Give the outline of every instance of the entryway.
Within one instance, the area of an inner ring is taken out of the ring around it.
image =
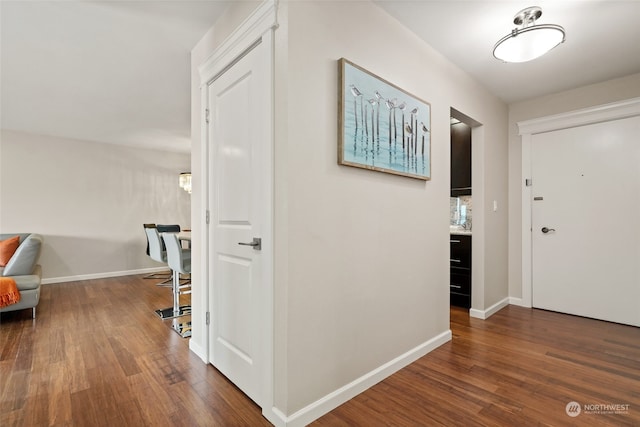
[[[640,134],[640,115],[619,118],[615,115],[574,125],[577,116],[573,114],[561,128],[523,135],[523,142],[527,145],[531,166],[525,192],[530,200],[531,284],[531,306],[540,308],[636,326],[640,326],[640,222],[635,219],[640,209],[640,148],[636,135]],[[552,120],[559,123],[557,117]]]

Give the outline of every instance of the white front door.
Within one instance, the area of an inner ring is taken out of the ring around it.
[[[640,326],[640,174],[640,117],[628,118],[533,135],[531,143],[532,158],[532,303],[534,307],[626,324]]]
[[[268,311],[270,282],[268,278],[272,244],[270,235],[271,149],[271,73],[268,43],[259,43],[208,85],[208,106],[210,113],[208,138],[209,156],[209,181],[210,227],[209,243],[210,299],[209,304],[211,317],[209,349],[211,363],[253,400],[262,406],[263,384],[268,361],[265,351],[268,347],[269,329],[265,315]],[[261,239],[262,247],[250,246],[255,239]]]

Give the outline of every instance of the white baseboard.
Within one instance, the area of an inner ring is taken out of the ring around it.
[[[280,411],[277,408],[273,407],[272,408],[264,409],[262,410],[262,414],[273,426],[278,427],[287,427],[286,421],[287,417]]]
[[[452,336],[451,331],[448,330],[440,334],[366,374],[303,408],[288,417],[276,407],[270,412],[280,418],[273,424],[277,426],[296,427],[303,427],[317,419],[366,390],[406,366],[440,346],[451,340]]]
[[[207,354],[201,346],[192,339],[190,339],[189,342],[189,349],[195,354],[206,364],[208,363],[207,356]]]
[[[110,272],[97,273],[62,277],[47,278],[42,280],[42,284],[49,284],[87,280],[98,279],[143,274],[148,274],[168,271],[167,267],[156,267],[152,268],[149,268],[133,270]]]
[[[521,298],[509,297],[509,304],[523,307],[530,308],[531,308],[531,306],[524,303],[523,299]]]
[[[477,318],[485,320],[498,311],[510,304],[510,299],[511,298],[507,297],[488,308],[485,310],[470,309],[469,313],[471,317]]]

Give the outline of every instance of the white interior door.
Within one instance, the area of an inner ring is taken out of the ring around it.
[[[262,391],[268,360],[266,353],[269,330],[265,316],[268,311],[270,282],[268,278],[270,254],[270,205],[271,113],[270,49],[265,42],[254,47],[211,83],[208,89],[208,102],[210,113],[208,140],[209,153],[210,253],[210,324],[209,350],[211,363],[252,399],[262,407]],[[255,239],[262,239],[262,247],[249,246]]]
[[[531,144],[532,160],[532,302],[535,307],[626,324],[640,326],[640,223],[638,217],[640,203],[640,116],[533,135]]]

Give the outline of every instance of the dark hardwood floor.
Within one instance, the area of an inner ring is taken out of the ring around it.
[[[170,329],[170,320],[161,321],[153,311],[171,305],[171,288],[155,286],[156,281],[142,279],[141,275],[43,286],[35,322],[31,318],[30,310],[2,313],[0,321],[0,426],[112,426],[269,426],[259,408],[213,367],[206,365],[188,349],[188,342]]]
[[[259,409],[219,372],[188,351],[188,341],[169,329],[169,321],[161,321],[152,310],[170,305],[170,290],[140,276],[123,277],[43,286],[37,319],[33,321],[28,310],[0,314],[0,426],[268,426]],[[470,318],[464,310],[451,308],[453,340],[439,348],[316,421],[313,426],[500,426],[531,425],[640,426],[640,329],[550,312],[509,306],[485,321]],[[575,418],[567,416],[566,405],[573,400],[581,405],[582,413]],[[618,405],[619,414],[604,413],[613,408],[601,405]]]
[[[484,321],[468,317],[467,310],[451,307],[452,340],[318,420],[311,426],[440,426],[640,426],[640,328],[627,326],[540,310],[509,306]],[[582,412],[575,417],[569,417],[565,409],[570,402],[580,403]],[[615,408],[599,408],[590,405],[621,405]],[[617,410],[625,413],[613,414],[605,412]]]

